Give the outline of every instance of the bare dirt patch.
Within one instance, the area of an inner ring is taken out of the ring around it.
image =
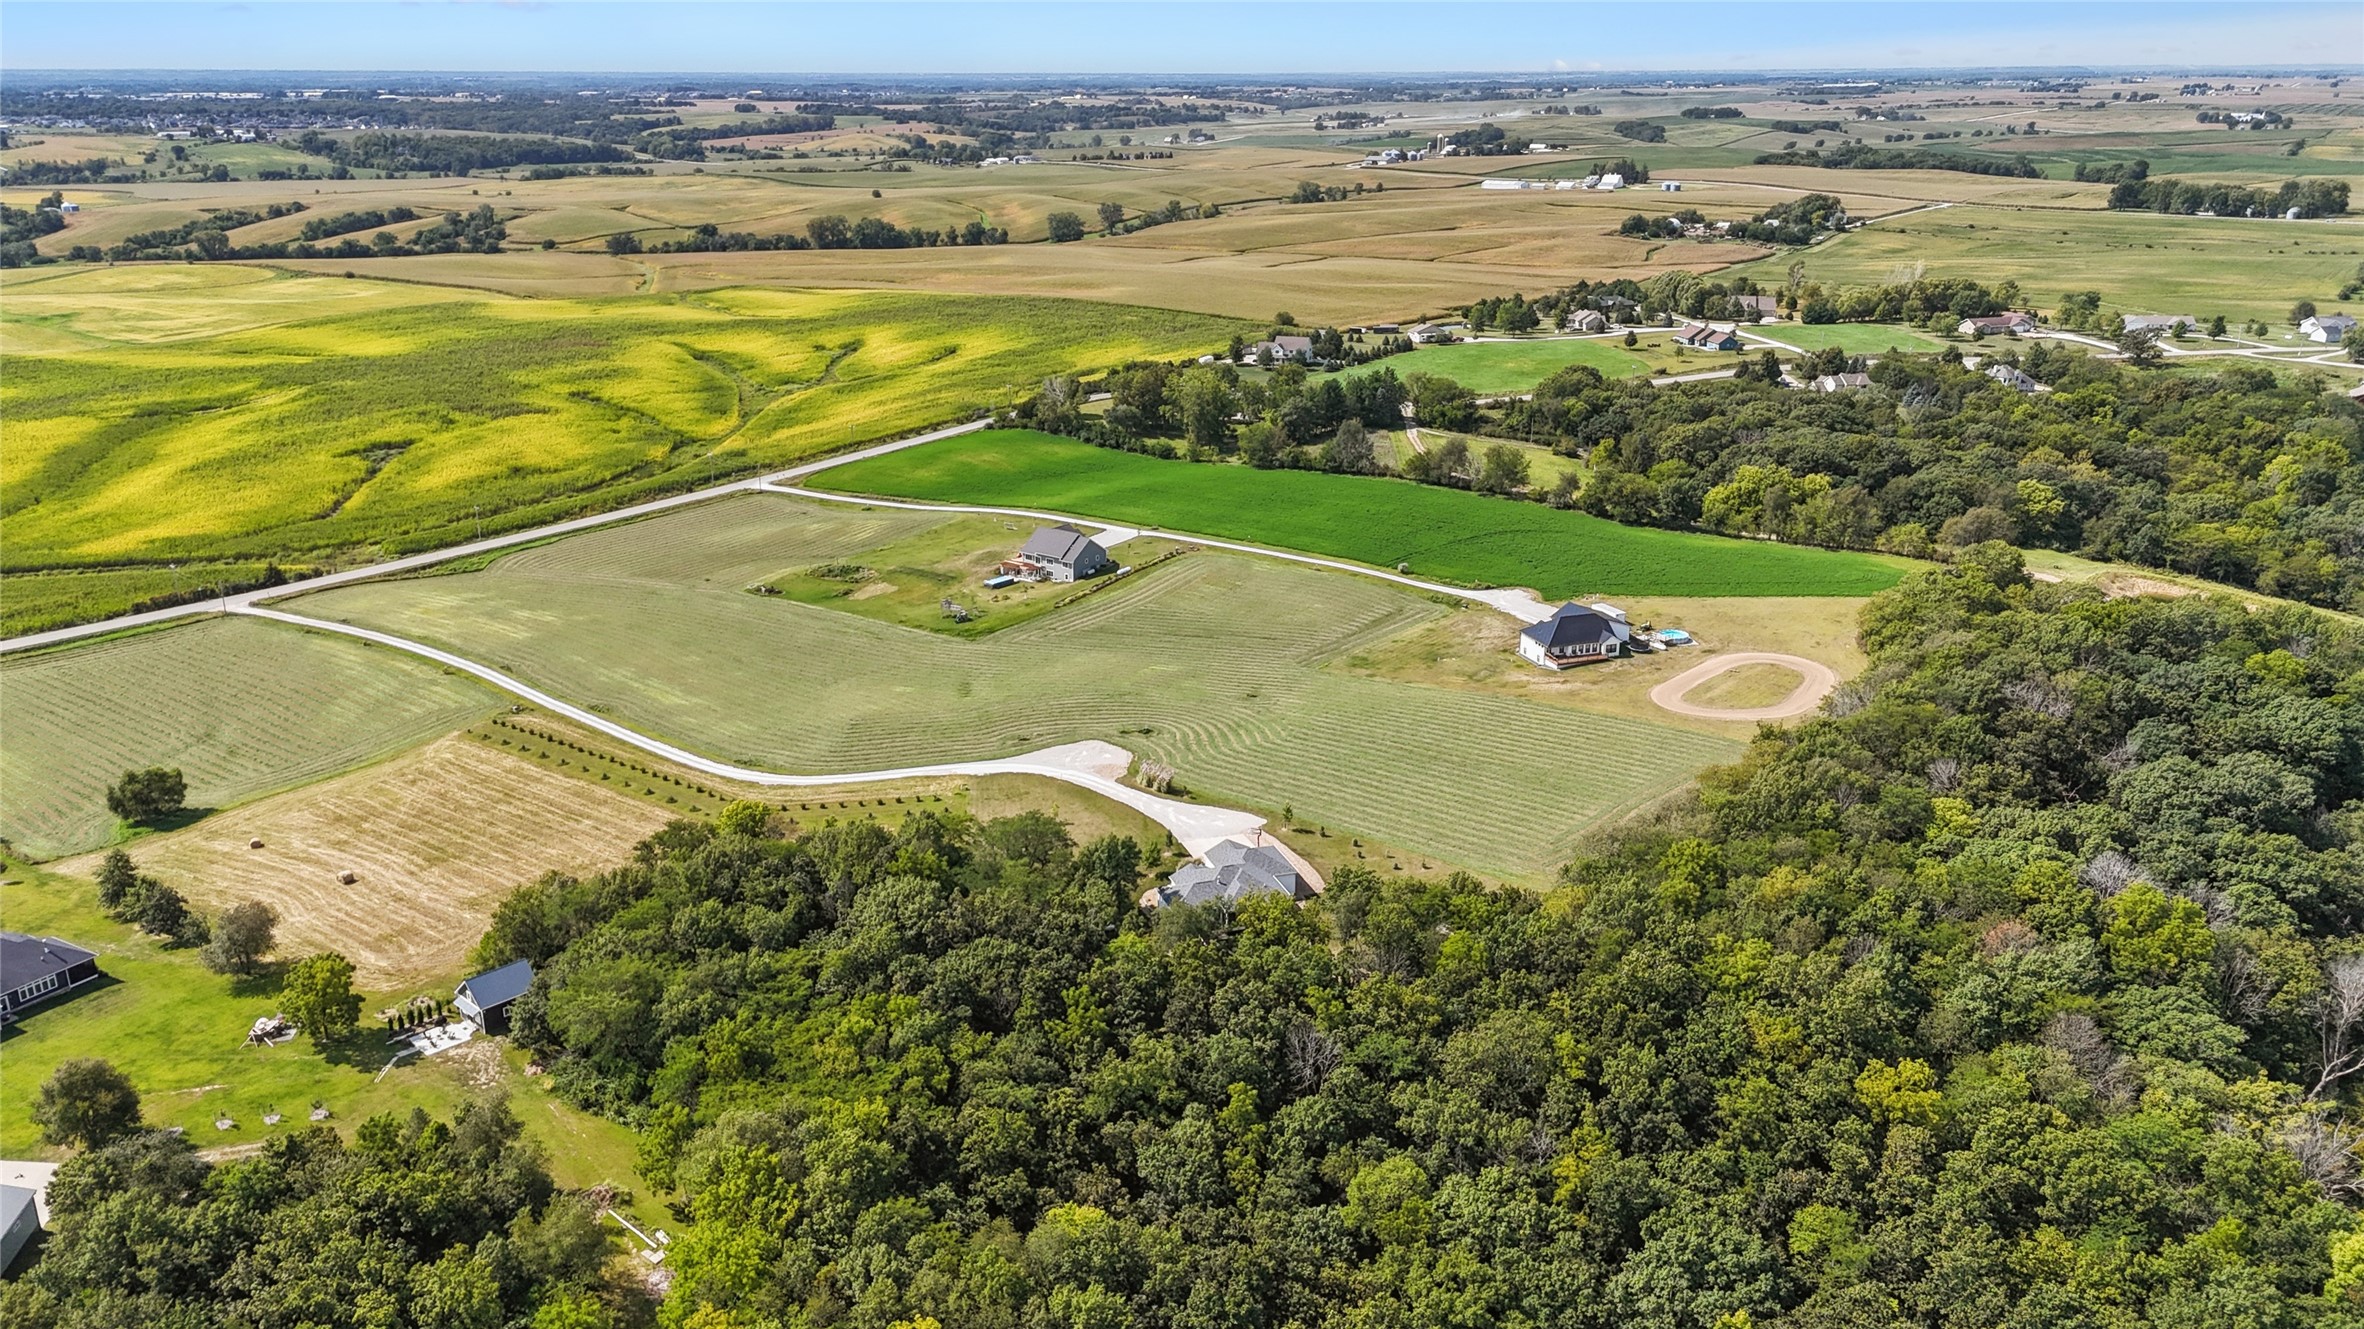
[[[336,949],[355,962],[361,986],[384,991],[446,976],[460,967],[494,907],[517,886],[547,871],[585,872],[611,866],[670,817],[666,810],[517,756],[464,733],[449,736],[369,768],[216,815],[183,830],[135,841],[127,849],[137,864],[209,910],[254,898],[279,911],[278,950],[284,955]],[[99,861],[93,854],[59,864],[60,871],[89,876]]]

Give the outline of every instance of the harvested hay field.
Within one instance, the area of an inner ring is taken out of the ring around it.
[[[261,900],[280,912],[279,949],[284,955],[336,949],[354,961],[363,987],[382,991],[444,978],[461,968],[493,909],[516,887],[549,871],[581,873],[613,866],[672,816],[666,809],[511,753],[469,732],[452,734],[374,766],[266,799],[127,846],[135,862],[210,912],[244,900]],[[97,855],[59,863],[58,871],[85,876],[96,873]]]
[[[289,630],[257,619],[200,622],[0,661],[0,835],[22,853],[47,858],[104,845],[116,828],[103,794],[126,770],[162,765],[184,771],[191,808],[227,807],[354,768],[467,724],[497,705],[491,691],[430,663],[325,634]]]

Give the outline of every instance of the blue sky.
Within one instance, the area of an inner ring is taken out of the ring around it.
[[[2221,69],[2245,64],[2364,63],[2364,4],[2121,0],[2112,4],[1987,0],[1982,3],[1718,3],[1713,0],[1529,3],[1369,0],[1329,3],[899,3],[829,3],[429,0],[394,3],[10,1],[0,8],[0,68],[860,73],[1178,73],[1500,71],[2119,65]]]

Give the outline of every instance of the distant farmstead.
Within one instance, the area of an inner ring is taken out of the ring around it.
[[[0,931],[0,1025],[15,1021],[25,1009],[103,977],[94,952],[55,937],[37,937],[10,931]]]
[[[1037,528],[1016,556],[999,564],[999,573],[1030,581],[1071,582],[1097,575],[1111,567],[1111,561],[1101,545],[1071,525],[1060,524]]]

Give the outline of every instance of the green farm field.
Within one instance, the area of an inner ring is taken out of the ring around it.
[[[744,593],[750,570],[863,558],[951,520],[946,515],[747,496],[518,553],[482,572],[342,588],[290,601],[293,611],[387,630],[484,660],[621,721],[726,761],[808,774],[1001,756],[1093,737],[1172,763],[1193,792],[1217,802],[1274,810],[1288,804],[1301,823],[1408,847],[1495,877],[1546,881],[1584,828],[1679,784],[1738,751],[1732,739],[1540,702],[1349,675],[1326,664],[1452,612],[1445,603],[1370,579],[1210,549],[1174,560],[1142,580],[978,639],[960,639],[844,611]],[[1604,748],[1635,753],[1633,761],[1573,762],[1567,754]]]
[[[1414,575],[1474,586],[1531,586],[1549,599],[1573,595],[1866,595],[1893,584],[1910,564],[1898,559],[1626,526],[1578,513],[1401,481],[1163,461],[1028,431],[987,431],[833,467],[809,483],[843,492],[1048,510],[1330,555],[1380,567],[1407,564]]]
[[[2038,306],[2049,309],[2068,291],[2097,290],[2110,311],[2175,313],[2283,323],[2294,300],[2328,301],[2364,260],[2364,230],[2336,222],[2162,216],[2149,213],[2023,209],[1965,204],[1882,221],[1825,241],[1802,254],[1786,253],[1729,270],[1772,285],[1784,281],[1791,262],[1803,261],[1806,280],[1837,287],[1880,284],[1920,270],[1930,276],[2018,282]]]
[[[0,748],[0,835],[19,852],[45,858],[106,844],[117,826],[104,804],[104,789],[127,770],[160,765],[184,770],[192,809],[225,806],[324,778],[467,724],[495,709],[492,692],[441,667],[345,639],[285,629],[253,618],[205,621],[0,660],[0,719],[8,738]]]
[[[150,566],[193,559],[337,557],[422,548],[580,513],[972,414],[1030,392],[1046,375],[1219,346],[1240,325],[1212,318],[1102,304],[893,294],[750,291],[595,301],[483,298],[405,309],[406,288],[367,282],[256,276],[253,269],[156,269],[169,275],[132,300],[118,272],[84,270],[9,289],[9,328],[30,324],[52,349],[68,337],[111,344],[14,356],[0,396],[11,434],[0,477],[6,488],[7,571]],[[289,305],[375,291],[377,308],[306,322],[279,322]],[[35,608],[73,603],[69,588],[49,586]],[[72,308],[84,286],[107,298],[88,310]],[[40,626],[40,618],[10,614],[11,632]]]

